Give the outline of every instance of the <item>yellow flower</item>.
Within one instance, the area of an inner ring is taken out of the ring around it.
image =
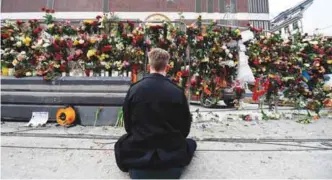
[[[88,51],[87,54],[88,59],[89,59],[93,56],[95,56],[96,52],[96,50],[94,49],[92,49]]]
[[[235,32],[237,35],[240,35],[241,31],[238,29],[236,29]]]
[[[327,63],[328,64],[332,64],[332,60],[328,60]]]
[[[109,55],[103,53],[101,56],[98,56],[99,60],[102,61],[106,59],[107,58],[109,58]]]
[[[15,58],[12,62],[12,63],[15,67],[18,63],[18,62]]]
[[[54,26],[54,24],[50,24],[46,27],[51,28],[55,27]]]
[[[54,36],[55,40],[60,40],[60,36],[58,35],[56,35]]]
[[[105,66],[106,69],[110,69],[111,65],[110,63],[107,63]]]
[[[174,61],[170,62],[170,67],[173,68],[174,66],[174,62],[172,62]]]
[[[23,42],[25,45],[26,46],[30,46],[31,40],[31,38],[29,37],[25,37],[23,41]]]
[[[84,20],[83,23],[85,24],[89,24],[90,25],[94,22],[91,20]]]
[[[95,44],[96,43],[96,39],[95,38],[91,38],[90,41],[90,43]]]
[[[76,39],[73,43],[74,46],[77,46],[79,43],[78,39],[77,41]]]

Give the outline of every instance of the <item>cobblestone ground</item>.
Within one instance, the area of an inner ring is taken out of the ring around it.
[[[254,106],[246,107],[246,110],[236,111],[223,108],[212,109],[199,108],[202,117],[197,118],[196,106],[191,106],[195,121],[192,125],[192,129],[189,136],[198,140],[198,150],[191,164],[184,173],[183,178],[286,178],[291,179],[296,178],[321,178],[332,179],[332,119],[327,117],[314,121],[309,124],[301,124],[292,119],[260,121],[247,121],[227,119],[228,114],[251,113],[257,111]],[[116,166],[114,156],[113,146],[117,138],[124,133],[123,128],[105,127],[88,127],[78,126],[66,129],[49,123],[44,127],[34,128],[24,127],[25,123],[18,123],[4,122],[1,129],[1,178],[8,179],[22,179],[50,178],[57,179],[110,179],[129,178],[127,174],[120,172]],[[290,108],[284,108],[280,112],[287,112]]]

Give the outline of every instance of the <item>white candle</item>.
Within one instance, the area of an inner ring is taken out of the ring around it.
[[[62,77],[65,77],[66,76],[66,72],[62,72]]]
[[[8,68],[8,76],[14,76],[15,72],[15,69],[13,68]]]
[[[109,77],[109,71],[106,71],[105,74],[106,77]]]
[[[69,72],[69,76],[72,77],[74,76],[74,74],[71,70],[71,72]]]
[[[117,71],[112,71],[112,77],[117,77],[118,75]]]
[[[101,77],[104,77],[105,75],[105,71],[103,70],[101,70]]]
[[[93,77],[94,74],[92,70],[90,70],[89,75],[89,77]]]

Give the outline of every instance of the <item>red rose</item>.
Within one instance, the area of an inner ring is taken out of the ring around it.
[[[55,13],[55,10],[53,9],[52,8],[51,13]]]
[[[61,72],[65,72],[66,70],[66,64],[61,64],[59,69],[60,69]]]
[[[55,58],[56,60],[60,61],[62,58],[62,54],[58,53],[56,53]]]
[[[33,31],[34,34],[37,34],[41,32],[40,28],[35,28]]]
[[[105,40],[109,37],[105,34],[103,34],[102,38]]]
[[[22,25],[23,23],[23,21],[19,20],[18,20],[15,22],[19,25]]]
[[[106,45],[108,46],[104,46],[101,51],[102,53],[111,51],[112,50],[112,46],[110,45]]]
[[[3,39],[7,39],[9,36],[10,35],[6,33],[2,33],[4,34],[1,34],[1,38]]]
[[[52,11],[50,9],[46,9],[45,11],[46,13],[50,13]]]
[[[40,9],[42,10],[41,11],[45,12],[46,10],[46,8],[44,7]]]
[[[59,45],[54,42],[53,45],[53,46],[56,50],[60,50],[61,48],[60,49]]]
[[[97,17],[96,15],[96,19],[98,19],[98,20],[102,18],[99,14]]]

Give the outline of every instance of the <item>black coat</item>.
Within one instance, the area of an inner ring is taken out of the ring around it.
[[[187,149],[186,138],[189,133],[192,120],[187,100],[183,90],[165,77],[159,74],[151,74],[131,86],[126,96],[123,108],[125,129],[127,133],[119,139],[115,146],[115,154],[118,167],[123,171],[128,171],[129,168],[164,168],[183,167],[188,165],[191,159]]]

